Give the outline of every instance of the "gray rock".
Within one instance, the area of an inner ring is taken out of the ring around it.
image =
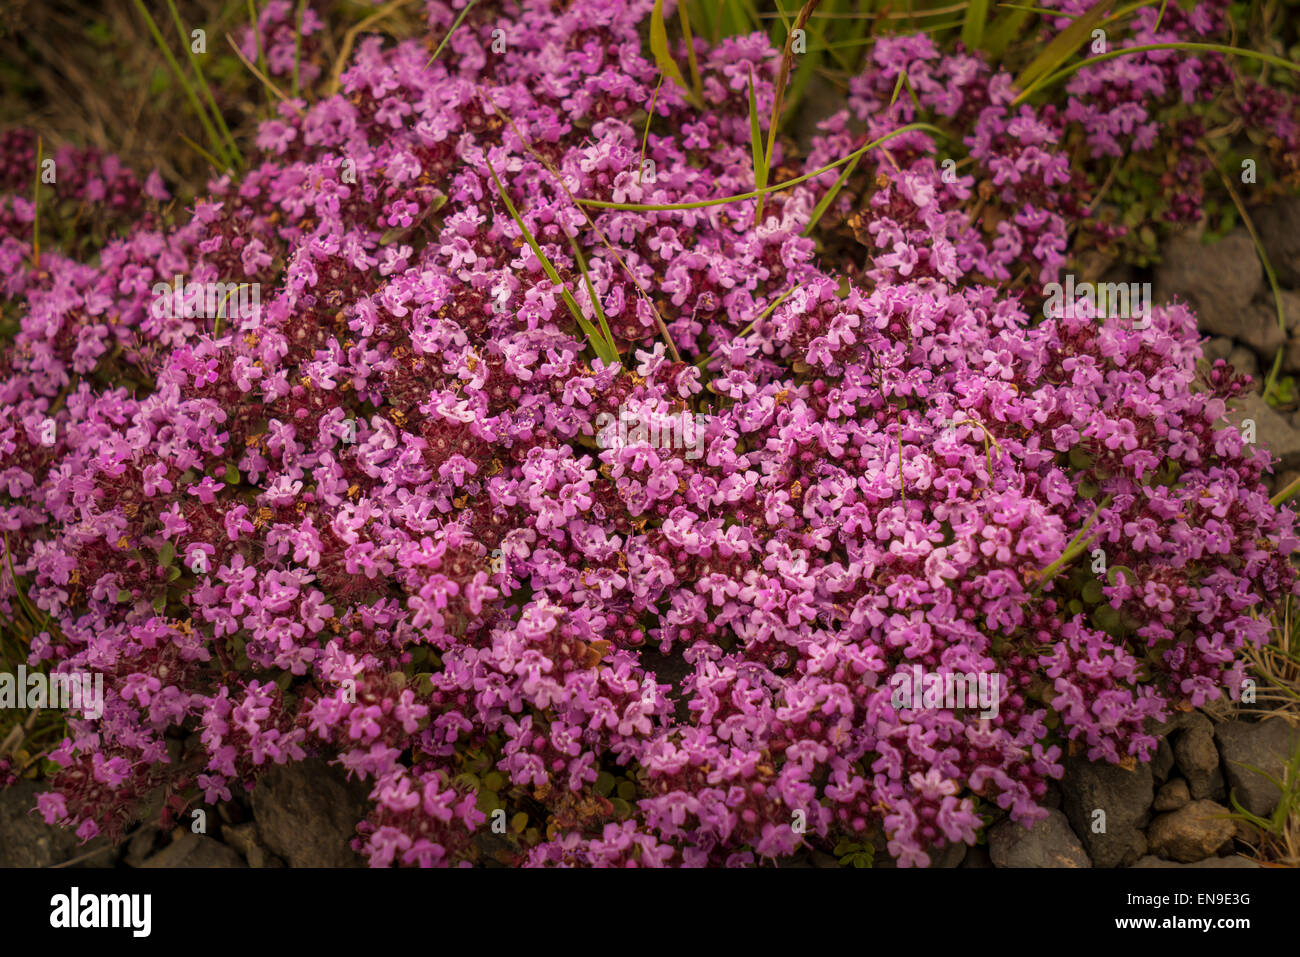
[[[1131,864],[1146,852],[1146,841],[1141,829],[1147,823],[1154,794],[1153,778],[1150,764],[1140,764],[1132,771],[1102,762],[1092,763],[1080,757],[1068,758],[1062,789],[1064,810],[1074,831],[1081,839],[1094,867],[1113,867]],[[1097,809],[1105,812],[1105,832],[1095,833],[1093,828]]]
[[[1261,381],[1259,361],[1255,352],[1249,347],[1242,345],[1236,345],[1227,358],[1228,364],[1241,375],[1250,377],[1257,387]]]
[[[992,828],[989,833],[989,852],[994,866],[1002,868],[1014,867],[1029,868],[1089,868],[1091,863],[1081,843],[1071,829],[1064,813],[1054,809],[1049,811],[1048,816],[1029,829],[1008,820]]]
[[[1174,868],[1219,869],[1257,868],[1260,864],[1243,857],[1234,855],[1227,857],[1213,857],[1201,861],[1189,863],[1181,863],[1170,861],[1154,856],[1145,856],[1132,866],[1136,868]]]
[[[135,832],[126,845],[123,861],[129,867],[138,868],[154,853],[163,836],[162,832],[158,827],[151,825],[143,825]]]
[[[285,867],[284,862],[270,852],[259,836],[256,823],[251,821],[243,824],[225,826],[222,830],[223,841],[242,855],[250,868],[264,868]]]
[[[1186,863],[1202,860],[1213,855],[1233,838],[1237,829],[1226,808],[1213,801],[1197,800],[1178,810],[1157,816],[1152,822],[1147,835],[1151,852],[1158,856]]]
[[[1205,245],[1197,237],[1185,234],[1171,237],[1161,249],[1162,261],[1155,271],[1154,298],[1157,304],[1177,299],[1187,304],[1196,314],[1200,329],[1207,334],[1241,339],[1243,326],[1251,322],[1249,304],[1265,278],[1252,240],[1246,230],[1238,228],[1217,243]]]
[[[251,800],[259,835],[267,847],[293,867],[345,867],[362,865],[360,858],[350,847],[356,825],[365,815],[365,786],[347,780],[343,771],[317,758],[302,762],[273,767],[263,774],[251,792]]]
[[[1252,211],[1252,219],[1259,234],[1266,253],[1281,284],[1293,288],[1300,287],[1300,196],[1288,195],[1275,200],[1267,206]]]
[[[959,867],[964,868],[990,868],[994,866],[989,852],[986,846],[982,845],[976,845],[969,848],[966,856]]]
[[[1292,470],[1288,470],[1279,473],[1272,477],[1270,491],[1271,493],[1275,494],[1279,493],[1300,478],[1300,471]],[[1293,416],[1293,425],[1295,420]]]
[[[1267,290],[1251,307],[1257,318],[1250,321],[1249,326],[1253,330],[1247,341],[1257,354],[1262,368],[1270,368],[1279,347],[1285,347],[1283,351],[1282,371],[1288,373],[1300,372],[1300,293],[1282,290],[1281,295],[1286,333],[1278,326],[1277,309],[1271,290]]]
[[[1162,786],[1156,795],[1153,808],[1160,812],[1177,810],[1190,802],[1191,797],[1187,783],[1181,778],[1175,778]]]
[[[1255,723],[1239,721],[1224,722],[1214,729],[1231,792],[1244,809],[1261,817],[1268,817],[1277,806],[1281,792],[1267,779],[1246,766],[1254,766],[1281,780],[1285,762],[1300,744],[1300,730],[1280,718]]]
[[[943,848],[930,850],[929,855],[931,860],[930,867],[938,869],[948,869],[960,867],[968,851],[968,846],[963,843],[949,843]]]
[[[178,839],[143,862],[140,866],[145,869],[164,868],[243,868],[247,865],[233,849],[208,836],[185,831]]]
[[[1209,340],[1203,347],[1203,357],[1212,364],[1219,359],[1226,359],[1232,351],[1235,345],[1232,339],[1225,337],[1216,337]]]
[[[1231,427],[1243,430],[1247,418],[1255,423],[1256,442],[1269,450],[1274,458],[1280,460],[1280,469],[1300,469],[1300,433],[1293,429],[1287,421],[1267,404],[1259,393],[1249,393],[1232,401],[1228,417],[1232,425],[1223,424],[1219,427]]]
[[[1174,766],[1174,757],[1171,745],[1165,737],[1161,737],[1157,750],[1150,763],[1154,780],[1163,784],[1167,779]]]
[[[1172,745],[1176,763],[1187,783],[1191,798],[1195,800],[1210,799],[1222,800],[1226,797],[1219,756],[1214,741],[1213,724],[1203,715],[1197,712],[1190,715],[1187,724],[1174,735]]]
[[[46,824],[40,814],[34,810],[37,796],[43,789],[32,781],[20,781],[9,787],[0,790],[0,867],[45,867],[65,861],[77,854],[77,838],[72,830]]]

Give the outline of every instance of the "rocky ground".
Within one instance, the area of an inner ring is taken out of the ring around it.
[[[988,828],[986,843],[972,848],[957,846],[940,853],[934,864],[943,867],[1255,867],[1246,854],[1258,839],[1251,826],[1229,818],[1228,793],[1253,814],[1267,818],[1277,806],[1279,791],[1252,767],[1281,778],[1284,761],[1300,743],[1300,728],[1279,717],[1244,716],[1219,723],[1194,710],[1151,730],[1163,739],[1154,762],[1130,770],[1073,756],[1066,761],[1066,777],[1050,791],[1048,817],[1029,830],[1004,819]],[[100,839],[80,848],[70,831],[47,827],[37,815],[28,813],[40,788],[30,781],[0,792],[0,867],[351,867],[363,864],[348,846],[353,824],[364,814],[364,790],[322,761],[272,769],[247,799],[226,802],[208,811],[206,833],[194,833],[187,824],[165,832],[152,824],[141,825],[116,849]],[[838,866],[837,858],[811,850],[779,863],[789,866]],[[880,837],[875,866],[891,866]],[[480,846],[486,860],[493,859],[490,835]]]
[[[1229,792],[1253,814],[1267,818],[1278,804],[1278,788],[1246,765],[1280,776],[1285,759],[1300,745],[1300,728],[1281,717],[1248,713],[1217,723],[1203,712],[1180,713],[1152,732],[1163,738],[1155,761],[1131,770],[1070,756],[1065,778],[1050,791],[1048,818],[1028,830],[1007,820],[995,821],[981,846],[948,848],[934,864],[944,867],[1258,867],[1245,855],[1258,841],[1250,826],[1229,818]],[[0,791],[0,867],[348,867],[363,863],[348,845],[356,822],[363,816],[366,789],[320,760],[270,770],[253,792],[206,810],[205,832],[195,834],[193,817],[166,832],[151,822],[138,824],[117,848],[100,838],[81,848],[71,831],[46,826],[32,810],[40,785],[29,781]],[[1256,378],[1256,391],[1237,403],[1234,418],[1255,420],[1258,438],[1279,460],[1271,487],[1276,491],[1300,476],[1300,397],[1275,409],[1262,399],[1262,383],[1279,348],[1284,349],[1281,375],[1300,375],[1300,197],[1291,197],[1254,213],[1254,222],[1283,291],[1287,333],[1279,329],[1271,292],[1253,242],[1244,227],[1208,247],[1193,237],[1174,238],[1162,249],[1162,262],[1149,277],[1132,272],[1104,276],[1107,281],[1151,281],[1156,304],[1176,298],[1191,304],[1199,317],[1209,360],[1222,358]],[[790,866],[838,866],[837,858],[811,850],[781,863]],[[486,861],[494,859],[493,837],[485,834],[481,847]],[[879,834],[875,866],[890,866]]]

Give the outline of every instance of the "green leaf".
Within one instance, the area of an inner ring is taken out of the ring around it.
[[[756,189],[761,190],[765,188],[767,183],[767,167],[765,159],[765,148],[761,133],[752,73],[751,69],[748,79],[748,103],[751,139],[751,151]]]
[[[1012,41],[1021,34],[1024,23],[1030,15],[1030,11],[1022,9],[1011,9],[997,21],[993,29],[986,31],[983,43],[983,48],[993,62],[999,62]]]
[[[1114,565],[1109,568],[1107,572],[1107,576],[1111,585],[1116,585],[1120,583],[1117,580],[1118,573],[1122,572],[1125,578],[1125,582],[1131,587],[1136,587],[1138,580],[1136,573],[1131,569],[1122,565]]]
[[[237,467],[232,464],[227,464],[225,471],[225,483],[231,485],[236,485],[240,483],[242,479],[241,475]]]
[[[626,780],[619,783],[617,787],[617,793],[619,797],[627,801],[635,799],[637,791],[636,785],[632,782]]]
[[[160,615],[162,614],[166,606],[167,600],[167,596],[163,594],[154,599],[152,606],[155,612]]]
[[[170,583],[181,577],[182,572],[179,566],[171,566],[168,571],[167,580]]]
[[[1104,19],[1114,0],[1099,0],[1053,39],[1033,61],[1017,77],[1014,85],[1024,91],[1036,80],[1049,74],[1062,64],[1090,38],[1093,30]]]
[[[527,812],[519,812],[511,819],[511,828],[517,833],[522,833],[527,826],[529,819]]]
[[[988,12],[989,0],[971,0],[965,12],[961,35],[961,40],[970,52],[979,49],[983,38]]]
[[[594,785],[594,789],[599,796],[607,797],[613,792],[615,785],[615,778],[607,772],[602,771],[598,775]]]
[[[1100,582],[1096,580],[1091,580],[1081,589],[1081,596],[1083,600],[1089,604],[1098,604],[1104,599],[1103,588]]]
[[[123,603],[131,601],[132,595],[130,591],[125,589],[119,589],[116,595],[116,601],[119,603]]]
[[[681,88],[690,102],[698,109],[703,109],[703,105],[696,96],[673,59],[668,48],[667,34],[664,20],[662,0],[655,0],[650,20],[649,41],[652,54],[660,70]]]
[[[162,567],[167,567],[171,565],[175,556],[175,550],[174,543],[168,539],[159,550],[159,562]]]

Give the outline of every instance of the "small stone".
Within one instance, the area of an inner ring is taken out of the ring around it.
[[[1174,766],[1174,757],[1172,749],[1166,738],[1162,737],[1159,742],[1158,748],[1151,762],[1152,773],[1155,781],[1163,784],[1167,779]]]
[[[1241,429],[1246,418],[1254,421],[1256,430],[1256,443],[1268,449],[1274,458],[1281,460],[1280,469],[1300,469],[1300,434],[1257,393],[1251,392],[1231,401],[1229,417],[1231,425],[1225,424],[1218,427]]]
[[[284,863],[267,849],[257,832],[256,823],[251,821],[243,824],[223,827],[222,834],[224,841],[242,855],[250,868],[284,867]]]
[[[1215,746],[1213,726],[1205,716],[1197,712],[1191,715],[1183,729],[1175,734],[1172,745],[1177,765],[1186,781],[1192,799],[1225,799],[1223,778],[1219,765],[1219,754]]]
[[[1163,859],[1152,855],[1143,857],[1132,867],[1137,868],[1204,868],[1220,869],[1259,868],[1259,864],[1246,858],[1235,855],[1227,857],[1215,857],[1192,863],[1180,863]]]
[[[1150,850],[1158,856],[1177,861],[1190,862],[1200,861],[1213,855],[1233,838],[1237,829],[1226,808],[1214,801],[1196,800],[1176,811],[1159,815],[1152,822],[1147,834]]]
[[[1229,721],[1215,727],[1215,734],[1232,794],[1244,809],[1260,817],[1269,817],[1277,805],[1281,793],[1273,783],[1248,767],[1253,766],[1281,780],[1286,761],[1300,744],[1300,730],[1282,718],[1274,718],[1258,722]]]
[[[243,868],[247,865],[233,849],[210,837],[186,831],[175,841],[143,862],[141,868]]]
[[[966,856],[959,867],[964,868],[990,868],[994,866],[990,853],[987,847],[983,845],[975,845],[969,849]]]
[[[1181,778],[1176,778],[1163,785],[1157,794],[1153,806],[1156,811],[1170,811],[1179,809],[1189,803],[1191,798],[1186,781]]]
[[[968,846],[963,843],[950,843],[940,849],[930,849],[929,854],[931,860],[930,867],[938,869],[949,869],[959,867],[967,854]]]
[[[1264,282],[1263,270],[1252,239],[1246,230],[1238,228],[1218,242],[1204,245],[1198,237],[1186,234],[1171,237],[1161,248],[1162,262],[1155,270],[1154,299],[1157,304],[1177,300],[1186,304],[1195,312],[1200,329],[1207,334],[1241,339],[1243,327],[1252,323],[1248,306]]]
[[[77,839],[72,830],[46,824],[39,812],[34,811],[37,795],[43,790],[32,781],[20,781],[7,788],[0,789],[0,867],[42,868],[66,861],[76,853]]]
[[[1300,471],[1292,470],[1286,470],[1276,475],[1272,481],[1271,492],[1275,494],[1279,493],[1288,487],[1298,479],[1300,479]],[[1293,416],[1292,421],[1294,427],[1299,416]]]
[[[130,839],[127,843],[123,861],[129,867],[138,868],[153,854],[163,834],[155,825],[142,825]]]
[[[251,793],[251,801],[259,835],[267,847],[293,867],[362,867],[362,862],[350,845],[357,824],[365,815],[365,786],[347,780],[342,770],[319,759],[310,760],[269,768],[257,782]]]
[[[1080,841],[1070,828],[1066,815],[1059,810],[1051,809],[1046,818],[1036,823],[1029,829],[1007,820],[989,830],[989,854],[995,867],[1047,868],[1052,867],[1085,868],[1091,867],[1091,863]]]
[[[1080,838],[1094,867],[1105,868],[1130,865],[1147,851],[1147,843],[1141,829],[1148,821],[1154,794],[1153,776],[1149,764],[1139,764],[1133,771],[1102,762],[1092,763],[1079,756],[1066,759],[1066,772],[1062,785],[1063,809],[1075,834]],[[1105,813],[1105,832],[1093,832],[1094,823],[1100,820],[1097,810]]]
[[[1259,372],[1259,361],[1255,352],[1247,346],[1236,345],[1227,358],[1228,363],[1238,373],[1244,376],[1250,376],[1256,385],[1260,384],[1261,378]]]
[[[1261,239],[1262,244],[1278,279],[1282,285],[1293,288],[1300,287],[1300,197],[1288,195],[1275,199],[1270,203],[1252,212],[1252,218]]]
[[[1232,351],[1235,344],[1231,338],[1221,336],[1212,338],[1203,346],[1203,357],[1212,364],[1217,360],[1226,359]]]

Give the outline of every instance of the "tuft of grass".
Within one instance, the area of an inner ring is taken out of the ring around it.
[[[1239,56],[1269,64],[1300,74],[1300,66],[1280,57],[1244,48],[1214,43],[1188,42],[1169,42],[1167,43],[1147,44],[1111,50],[1061,68],[1049,74],[1045,74],[1028,84],[1012,102],[1012,106],[1018,105],[1036,91],[1066,78],[1082,68],[1122,56],[1161,50],[1181,50],[1203,52],[1215,52],[1228,56]]]
[[[547,276],[558,289],[564,302],[598,357],[608,364],[622,364],[617,347],[608,329],[593,290],[592,294],[593,308],[598,313],[602,326],[600,331],[588,320],[560,277],[557,271],[545,254],[513,203],[490,161],[485,157],[485,162],[507,211],[520,230],[523,237],[541,264]]]
[[[212,148],[213,155],[220,156],[224,164],[231,168],[237,168],[241,163],[238,153],[232,142],[228,142],[222,138],[208,115],[192,85],[169,48],[156,23],[141,0],[134,0],[135,5],[172,72],[179,83],[202,126]]]
[[[1241,766],[1265,778],[1277,787],[1279,794],[1277,806],[1269,817],[1258,816],[1244,808],[1233,793],[1228,796],[1233,809],[1227,817],[1253,825],[1261,835],[1257,852],[1259,860],[1263,863],[1286,867],[1300,867],[1300,746],[1298,744],[1284,765],[1281,776],[1272,775],[1253,765],[1242,763]]]
[[[583,205],[595,208],[614,209],[629,211],[662,211],[695,209],[750,200],[766,194],[780,191],[810,180],[850,162],[895,137],[910,132],[921,131],[944,137],[944,132],[933,125],[917,122],[898,128],[868,143],[844,157],[818,169],[786,181],[742,194],[684,203],[664,204],[631,204],[589,199],[577,200]]]

